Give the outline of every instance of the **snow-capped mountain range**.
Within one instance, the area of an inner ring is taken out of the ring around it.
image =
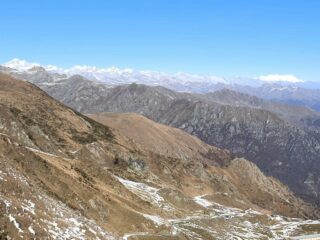
[[[91,66],[76,66],[69,68],[63,68],[52,65],[42,65],[38,63],[34,63],[23,60],[14,59],[0,66],[0,71],[8,72],[19,78],[29,81],[39,86],[51,86],[59,84],[63,81],[74,84],[77,80],[79,84],[104,85],[111,86],[135,83],[151,86],[161,86],[178,92],[201,93],[206,93],[224,89],[228,89],[239,92],[244,93],[261,98],[289,104],[305,106],[320,112],[320,83],[316,82],[308,82],[291,75],[276,75],[278,74],[250,78],[240,77],[228,78],[204,75],[200,75],[185,73],[168,74],[168,73],[153,71],[141,71],[130,69],[120,69],[115,67],[105,68],[99,68]]]
[[[284,85],[291,85],[304,84],[304,81],[292,75],[288,74],[284,75],[274,74],[256,77],[223,77],[208,75],[193,74],[180,72],[172,74],[163,72],[146,70],[136,70],[128,68],[121,69],[116,67],[100,68],[94,66],[76,65],[70,68],[63,68],[52,65],[42,65],[38,63],[30,62],[15,58],[10,61],[3,64],[3,66],[22,72],[27,71],[35,67],[43,67],[47,72],[52,73],[66,74],[67,76],[80,75],[89,79],[113,85],[126,84],[133,82],[153,86],[163,86],[177,91],[198,92],[206,92],[214,90],[217,84],[230,85],[228,84],[246,85],[254,87],[258,87],[266,83],[280,83]]]

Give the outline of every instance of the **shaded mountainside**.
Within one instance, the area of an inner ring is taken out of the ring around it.
[[[320,104],[319,106],[320,98],[320,93],[319,84],[315,83],[311,88],[300,87],[299,84],[289,85],[291,84],[268,83],[261,85],[263,86],[255,87],[247,85],[233,84],[222,84],[218,83],[211,90],[206,92],[219,90],[224,89],[229,89],[235,91],[240,92],[261,98],[285,104],[293,105],[297,106],[306,107],[312,109],[316,111],[320,111]]]
[[[85,113],[106,112],[135,112],[161,123],[179,128],[198,137],[205,142],[215,146],[228,149],[237,156],[246,158],[255,163],[267,174],[275,177],[287,185],[295,192],[309,201],[319,202],[319,188],[320,174],[319,170],[320,158],[320,141],[318,131],[306,128],[299,128],[287,122],[275,113],[256,107],[226,105],[224,99],[224,104],[215,102],[202,95],[179,93],[160,87],[150,87],[143,85],[132,84],[110,88],[104,87],[104,94],[93,94],[93,88],[89,86],[83,88],[78,92],[70,96],[68,92],[62,96],[55,94],[63,92],[64,85],[51,86],[45,89],[54,97],[61,100],[73,108]],[[254,105],[246,102],[242,105]],[[290,114],[290,107],[285,114]]]
[[[4,74],[0,75],[0,237],[8,236],[12,239],[44,238],[65,239],[170,239],[221,239],[252,236],[256,239],[281,238],[304,231],[307,227],[314,230],[318,221],[308,221],[272,215],[278,213],[288,216],[314,217],[318,214],[316,209],[297,198],[284,186],[276,180],[266,176],[253,164],[243,159],[232,159],[226,151],[209,146],[178,130],[156,124],[146,119],[156,135],[168,134],[170,141],[162,143],[162,147],[173,145],[184,150],[191,144],[194,152],[205,153],[196,158],[185,156],[180,157],[160,149],[151,149],[137,138],[133,132],[126,135],[115,125],[109,128],[60,104],[33,85],[13,78]],[[209,155],[213,150],[217,156]],[[221,158],[225,160],[222,168]],[[151,139],[147,134],[144,139]]]
[[[275,113],[281,118],[290,123],[299,127],[316,127],[316,128],[320,126],[320,114],[308,108],[302,106],[292,105],[285,104],[266,100],[257,97],[242,93],[227,89],[223,89],[218,91],[210,93],[205,94],[206,98],[212,101],[224,104],[236,106],[242,106],[255,108],[267,110]]]
[[[173,94],[177,97],[201,99],[203,101],[207,101],[236,106],[244,106],[263,109],[276,113],[281,118],[299,127],[312,127],[319,128],[320,124],[320,114],[306,107],[300,106],[301,104],[296,105],[280,103],[273,101],[266,100],[253,96],[254,95],[268,99],[268,96],[274,94],[278,91],[282,92],[293,91],[299,88],[289,87],[284,87],[280,85],[265,84],[261,88],[245,87],[232,84],[224,84],[220,83],[216,85],[215,92],[204,94],[189,94],[185,93]],[[47,72],[44,68],[37,66],[25,71],[19,71],[5,67],[0,67],[0,71],[8,72],[17,77],[28,81],[35,84],[64,103],[70,105],[83,106],[85,111],[97,102],[99,104],[101,97],[106,96],[112,86],[107,84],[89,80],[79,75],[68,77],[67,75]],[[253,91],[253,95],[237,92],[238,87],[241,92],[249,91]],[[158,87],[161,92],[167,91],[162,87]],[[317,95],[312,93],[312,96]],[[256,94],[255,89],[258,91]]]

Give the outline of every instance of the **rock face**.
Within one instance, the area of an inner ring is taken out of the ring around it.
[[[273,176],[289,186],[293,191],[309,201],[319,202],[319,188],[320,174],[318,170],[320,162],[320,139],[316,126],[318,114],[305,108],[291,107],[241,95],[234,96],[233,92],[226,94],[222,92],[214,94],[202,95],[179,93],[160,87],[151,87],[136,84],[126,85],[111,88],[105,85],[95,85],[81,78],[78,82],[75,77],[72,81],[63,81],[59,84],[43,87],[50,95],[77,110],[85,113],[108,112],[135,112],[161,123],[179,128],[198,137],[205,142],[214,146],[227,149],[233,154],[239,157],[244,157],[257,164],[265,174]],[[310,119],[312,127],[306,127],[305,120]],[[230,104],[235,100],[238,104]],[[296,109],[300,114],[295,114]],[[224,96],[219,98],[219,94]],[[291,118],[290,122],[286,121]]]
[[[232,159],[228,152],[205,144],[181,131],[154,123],[141,117],[141,121],[147,121],[150,129],[160,138],[166,134],[169,142],[162,141],[160,148],[153,149],[142,141],[151,137],[141,132],[138,139],[133,131],[127,134],[115,125],[110,128],[64,106],[47,95],[38,88],[31,84],[0,73],[0,234],[1,238],[22,239],[36,238],[73,239],[127,239],[131,236],[137,239],[223,239],[227,234],[231,237],[252,236],[256,239],[275,238],[283,238],[306,229],[317,222],[286,218],[269,215],[279,213],[288,216],[317,217],[316,209],[297,198],[284,186],[275,180],[262,174],[255,165],[243,159]],[[186,150],[180,157],[171,152],[169,145]],[[190,142],[193,154],[190,158],[187,148]],[[135,124],[137,116],[130,123]],[[243,178],[244,173],[251,178]],[[222,166],[221,159],[225,160]]]

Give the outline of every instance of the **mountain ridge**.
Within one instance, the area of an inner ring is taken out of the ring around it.
[[[317,130],[302,129],[283,120],[275,113],[265,110],[242,106],[238,107],[216,103],[193,94],[179,93],[159,87],[150,87],[134,84],[109,88],[111,87],[100,88],[97,92],[89,85],[79,91],[74,96],[68,92],[66,85],[50,86],[45,90],[68,105],[77,110],[84,113],[107,112],[136,112],[158,122],[180,128],[198,137],[209,144],[230,150],[234,154],[240,157],[244,156],[253,161],[266,173],[274,176],[287,184],[299,194],[310,200],[316,198],[318,191],[316,185],[317,179],[316,166],[318,159],[319,139],[317,137]],[[303,153],[308,150],[308,157]],[[292,177],[286,173],[293,172]],[[295,174],[301,175],[298,180]],[[287,163],[282,163],[284,158]],[[61,92],[59,88],[65,89]],[[103,95],[98,93],[102,91]],[[62,95],[54,95],[63,93]]]
[[[223,238],[227,232],[234,236],[252,234],[258,238],[284,236],[303,231],[304,227],[318,222],[271,216],[271,210],[290,216],[311,217],[316,213],[316,209],[297,198],[284,186],[276,180],[266,177],[251,164],[244,160],[235,159],[235,163],[223,168],[212,165],[205,166],[203,162],[160,155],[156,153],[142,153],[140,148],[132,142],[128,145],[126,136],[119,135],[108,126],[103,125],[64,106],[33,85],[0,72],[0,133],[0,182],[0,227],[1,235],[13,238],[78,238],[125,239],[132,236],[138,239],[161,239],[169,237],[173,239],[212,238]],[[251,172],[250,183],[254,188],[241,188],[248,179],[243,179],[239,175],[237,163],[244,167],[242,171]],[[236,227],[244,227],[244,221],[251,226],[248,232],[239,233]],[[289,233],[281,231],[285,226],[294,228]],[[252,189],[263,195],[251,194]],[[188,133],[181,134],[189,139]],[[280,191],[273,191],[277,185]],[[255,179],[265,179],[259,182]],[[260,225],[254,225],[258,221]]]
[[[135,83],[153,86],[162,86],[180,92],[200,93],[203,94],[223,89],[228,89],[244,93],[268,100],[285,104],[302,106],[310,108],[316,111],[320,110],[319,104],[320,98],[319,99],[320,84],[309,82],[302,82],[298,80],[293,82],[263,81],[258,78],[243,78],[239,77],[231,78],[225,78],[202,75],[188,74],[184,73],[168,74],[160,72],[146,71],[137,71],[130,69],[120,69],[113,67],[106,69],[99,69],[95,67],[82,66],[77,66],[72,70],[68,71],[51,65],[43,66],[37,63],[30,63],[19,59],[15,59],[1,67],[2,71],[13,74],[20,78],[26,79],[34,83],[40,80],[37,84],[54,84],[54,81],[46,76],[42,76],[43,79],[39,79],[39,72],[37,78],[37,72],[31,71],[37,69],[45,69],[48,74],[54,76],[54,79],[66,79],[74,75],[81,75],[91,81],[106,84],[111,86]],[[276,79],[277,76],[281,79],[285,78],[292,79],[296,78],[290,75],[286,76],[281,75],[271,75],[269,76],[263,76],[263,79]],[[47,79],[47,83],[42,80]]]

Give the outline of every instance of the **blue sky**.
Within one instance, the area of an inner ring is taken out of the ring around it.
[[[100,67],[112,66],[173,72],[179,71],[224,76],[258,76],[268,74],[292,74],[306,80],[320,81],[320,14],[320,1],[316,0],[171,0],[90,0],[20,1],[1,1],[0,27],[0,62],[5,62],[15,57],[45,64],[52,64],[64,67],[69,67],[76,64],[94,65]]]

